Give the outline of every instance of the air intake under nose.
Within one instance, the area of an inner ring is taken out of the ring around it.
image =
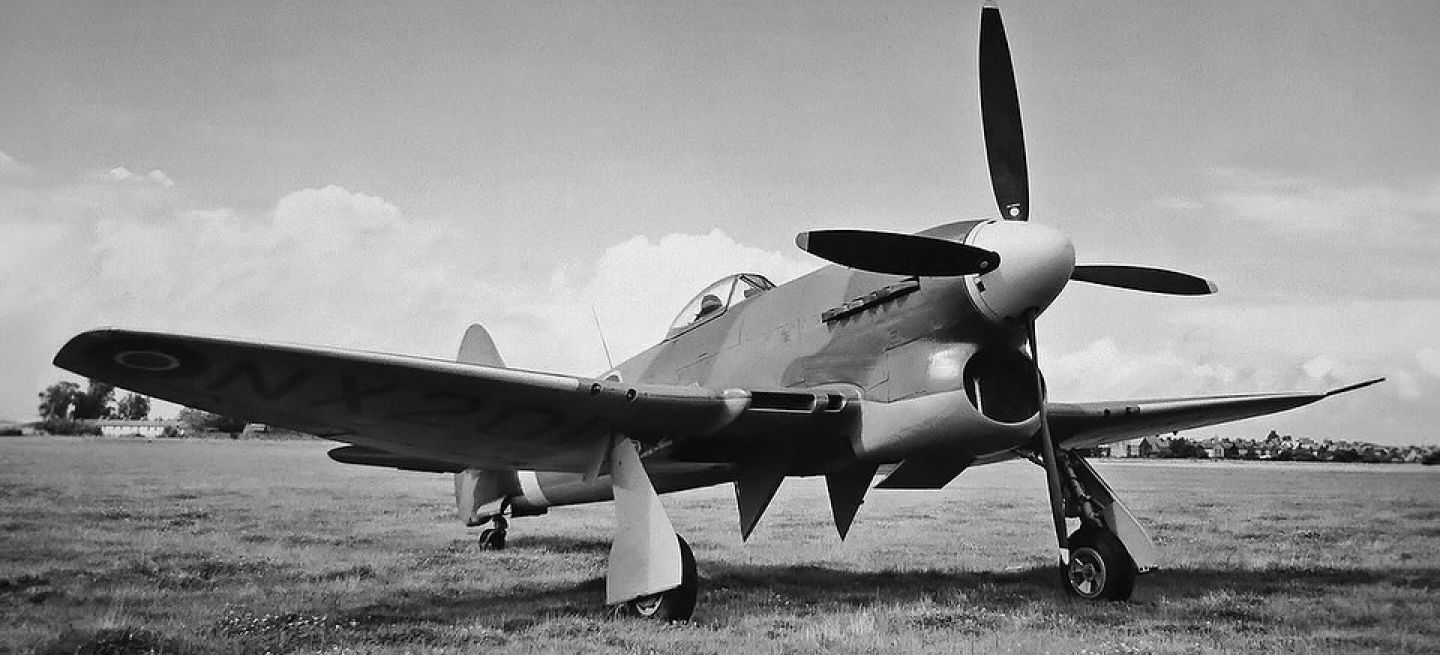
[[[1039,393],[1036,387],[1036,374],[1033,361],[1019,350],[1004,348],[988,348],[975,353],[964,366],[964,387],[967,399],[984,416],[997,422],[1011,424],[1023,422],[1039,413]]]

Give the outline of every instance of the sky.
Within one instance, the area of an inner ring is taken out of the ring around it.
[[[607,368],[600,331],[617,361],[659,340],[674,314],[705,283],[740,269],[787,281],[822,264],[793,246],[795,232],[830,226],[912,232],[952,220],[994,217],[976,98],[979,2],[232,3],[94,2],[5,3],[0,12],[0,418],[32,419],[40,388],[69,376],[49,361],[73,333],[108,325],[452,357],[468,324],[484,323],[511,366],[590,375]],[[1039,322],[1043,362],[1055,401],[1329,388],[1382,375],[1389,382],[1294,412],[1189,433],[1189,437],[1289,435],[1440,445],[1440,129],[1440,3],[1125,1],[1003,4],[1024,114],[1033,219],[1072,237],[1081,263],[1151,264],[1201,274],[1219,285],[1218,296],[1182,299],[1071,284]]]

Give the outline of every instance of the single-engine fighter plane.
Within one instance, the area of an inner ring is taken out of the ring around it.
[[[969,467],[1024,457],[1044,467],[1065,589],[1082,599],[1127,599],[1137,574],[1154,568],[1157,551],[1142,527],[1077,449],[1287,410],[1374,382],[1323,392],[1065,403],[1047,401],[1034,322],[1071,280],[1160,294],[1204,295],[1216,289],[1200,277],[1150,267],[1076,264],[1072,241],[1054,229],[1028,221],[1028,177],[1011,55],[997,8],[982,9],[979,66],[983,127],[998,218],[949,223],[913,235],[861,230],[820,230],[799,234],[798,247],[834,263],[781,286],[750,272],[725,277],[699,293],[675,320],[663,341],[596,378],[507,368],[489,334],[477,324],[465,332],[456,361],[347,350],[110,329],[81,333],[63,347],[54,362],[65,369],[176,403],[287,427],[350,444],[330,452],[340,462],[453,474],[459,515],[492,547],[503,547],[509,518],[543,514],[547,507],[614,500],[615,530],[606,577],[606,601],[644,617],[689,618],[697,600],[696,564],[688,544],[675,533],[659,494],[728,482],[735,486],[741,533],[748,538],[786,476],[825,476],[838,534],[843,538],[882,464],[888,471],[878,489],[939,489]]]

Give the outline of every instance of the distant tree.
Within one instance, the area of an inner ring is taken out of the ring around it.
[[[114,414],[114,408],[115,386],[101,381],[91,379],[85,392],[77,398],[71,417],[77,420],[111,418]]]
[[[1343,462],[1347,463],[1360,461],[1363,457],[1353,449],[1347,449],[1334,450],[1333,462]]]
[[[78,384],[68,381],[63,381],[51,385],[39,393],[39,414],[42,419],[69,419],[79,397],[83,395]]]
[[[179,412],[178,419],[190,430],[196,432],[221,432],[233,435],[243,431],[247,421],[197,409],[186,407]]]
[[[1440,465],[1440,449],[1430,451],[1421,461],[1425,465]]]
[[[116,415],[120,418],[130,420],[144,420],[148,418],[151,407],[150,398],[134,393],[130,393],[120,399],[116,409]]]
[[[1208,454],[1205,448],[1199,444],[1183,437],[1175,437],[1170,440],[1168,457],[1175,458],[1207,458]]]
[[[53,435],[88,435],[101,436],[101,429],[93,424],[66,418],[53,417],[45,419],[37,424],[38,428],[45,433]]]

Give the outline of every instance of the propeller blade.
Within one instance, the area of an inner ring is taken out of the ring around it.
[[[1010,51],[998,7],[990,5],[982,9],[979,55],[980,98],[987,156],[993,189],[1000,212],[1005,219],[1023,221],[1028,219],[1028,178],[1018,96]]]
[[[1156,268],[1118,265],[1075,265],[1071,276],[1072,280],[1101,285],[1155,293],[1175,295],[1206,295],[1215,293],[1217,289],[1214,284],[1202,278],[1179,272]]]
[[[875,273],[914,276],[957,276],[987,272],[996,268],[1000,261],[998,253],[966,244],[924,236],[862,230],[818,230],[797,234],[796,243],[800,249],[837,264]]]

